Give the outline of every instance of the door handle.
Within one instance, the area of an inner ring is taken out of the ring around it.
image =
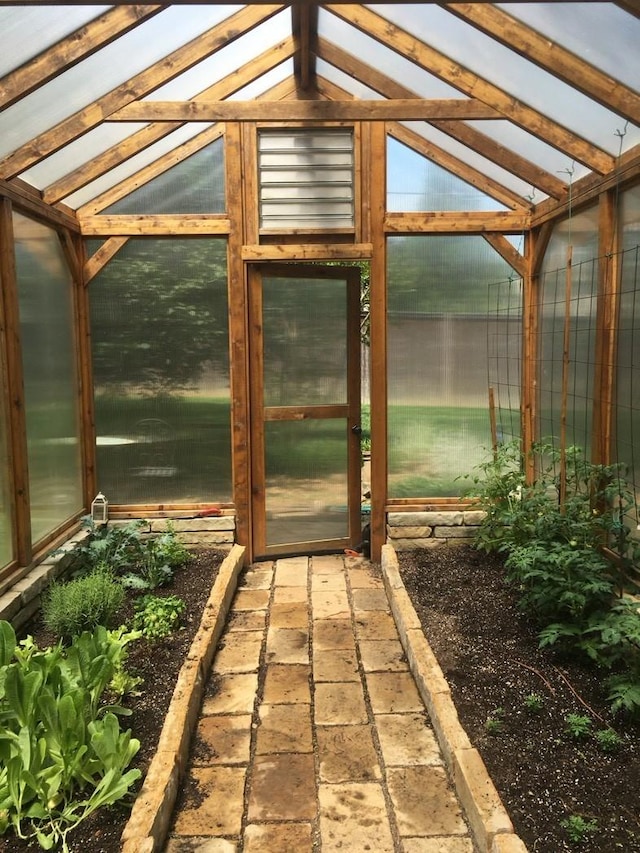
[[[359,436],[362,434],[362,427],[359,425],[353,425],[351,429],[352,433]]]

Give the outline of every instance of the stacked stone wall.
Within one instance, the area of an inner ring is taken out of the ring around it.
[[[471,544],[485,513],[477,510],[458,510],[454,511],[390,512],[387,516],[387,543],[392,545],[396,551],[436,548],[453,544]]]

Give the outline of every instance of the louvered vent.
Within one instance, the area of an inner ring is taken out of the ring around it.
[[[303,229],[321,229],[354,228],[354,190],[353,135],[350,130],[336,129],[318,130],[290,129],[278,131],[263,130],[259,135],[260,226],[262,230]]]

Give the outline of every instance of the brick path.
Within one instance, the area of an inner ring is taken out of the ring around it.
[[[475,848],[444,768],[444,763],[402,649],[380,577],[367,562],[338,556],[284,558],[272,563],[257,563],[241,576],[204,699],[182,798],[176,809],[165,853],[298,853],[339,851],[343,853],[473,853]]]

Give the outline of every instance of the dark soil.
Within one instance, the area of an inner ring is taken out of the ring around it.
[[[462,725],[481,754],[517,832],[532,853],[560,853],[567,850],[582,853],[638,853],[640,849],[640,724],[611,715],[596,673],[580,661],[561,659],[547,650],[539,650],[535,626],[518,609],[514,593],[505,583],[501,560],[465,546],[399,554],[400,571],[427,638],[448,681]],[[577,741],[566,735],[566,714],[590,716],[594,731],[612,726],[622,739],[621,749],[613,755],[601,751],[593,737]],[[572,842],[562,822],[574,816],[597,822],[597,829],[579,843]],[[544,703],[539,714],[527,709],[526,700],[532,693],[541,696]]]
[[[141,746],[131,765],[142,770],[142,777],[137,784],[134,794],[140,789],[155,750],[178,675],[199,625],[203,610],[218,572],[226,553],[218,550],[195,550],[187,564],[176,572],[171,584],[153,591],[153,595],[177,595],[187,603],[180,629],[167,638],[155,644],[140,640],[131,645],[127,666],[128,671],[143,678],[139,696],[128,697],[122,703],[132,710],[132,716],[121,718],[121,726],[132,730],[133,736],[140,740]],[[67,837],[71,851],[86,853],[118,853],[121,849],[120,837],[128,819],[132,800],[96,812]],[[0,838],[0,853],[34,853],[42,848],[35,842],[22,842],[9,830],[5,836]],[[41,647],[55,643],[55,638],[48,634],[41,622],[35,621],[24,629],[23,635],[30,633]],[[130,596],[118,622],[129,625],[133,617],[134,596]]]

